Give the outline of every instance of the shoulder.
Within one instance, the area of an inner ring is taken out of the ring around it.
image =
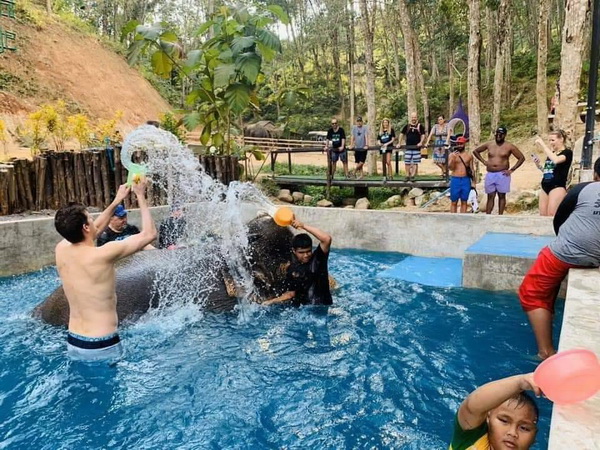
[[[126,229],[125,231],[130,234],[135,234],[140,233],[140,231],[138,227],[134,225],[130,225],[128,224]]]
[[[406,132],[408,129],[408,124],[404,125],[401,132],[404,134],[406,134]]]

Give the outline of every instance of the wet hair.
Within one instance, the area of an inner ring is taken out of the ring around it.
[[[78,243],[84,240],[83,226],[88,223],[88,217],[86,207],[80,204],[72,203],[59,209],[55,216],[55,228],[63,238],[74,244]]]
[[[528,393],[524,391],[508,399],[509,404],[515,402],[516,402],[516,408],[520,408],[524,406],[529,406],[533,410],[535,417],[535,421],[537,424],[539,417],[539,409],[534,399]]]
[[[598,158],[597,158],[594,164],[594,172],[599,178],[600,176],[600,157]]]
[[[304,248],[308,248],[308,247],[312,248],[312,240],[309,235],[305,233],[301,233],[294,236],[292,240],[292,247],[293,249]]]
[[[552,135],[561,138],[565,143],[567,139],[567,135],[565,131],[561,129],[557,130],[549,132],[549,135]]]

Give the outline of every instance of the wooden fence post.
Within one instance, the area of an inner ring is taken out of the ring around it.
[[[62,153],[64,165],[67,191],[67,202],[76,202],[76,193],[74,180],[73,173],[74,175],[73,166],[73,159],[72,153],[68,152]]]

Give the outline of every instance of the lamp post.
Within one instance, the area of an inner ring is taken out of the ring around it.
[[[597,92],[599,63],[600,61],[600,0],[594,0],[593,8],[592,27],[592,38],[589,77],[588,95],[586,111],[586,126],[583,145],[582,158],[582,169],[592,169],[592,160],[594,140],[594,132]]]

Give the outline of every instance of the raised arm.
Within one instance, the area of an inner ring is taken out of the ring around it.
[[[566,161],[566,156],[564,155],[557,156],[546,144],[542,139],[542,138],[538,136],[535,140],[535,143],[542,148],[542,149],[548,158],[556,164],[558,164],[562,163]]]
[[[313,226],[307,225],[297,220],[292,221],[292,226],[297,229],[302,229],[313,235],[320,243],[320,247],[324,253],[328,253],[332,242],[332,237],[327,233]]]
[[[527,390],[533,390],[536,396],[541,395],[541,391],[537,385],[533,382],[533,373],[529,373],[510,377],[488,383],[480,387],[474,391],[464,400],[459,409],[458,414],[458,420],[460,425],[463,430],[469,430],[474,429],[481,425],[486,419],[487,413],[521,392]]]
[[[119,188],[113,200],[109,206],[95,219],[94,224],[97,230],[103,231],[108,225],[110,220],[113,215],[116,208],[126,197],[130,193],[130,188],[126,184],[122,184]]]
[[[483,158],[481,154],[482,153],[488,149],[488,144],[487,142],[477,147],[473,152],[473,156],[477,159],[483,164],[487,167],[487,163]]]
[[[138,183],[133,185],[132,189],[136,196],[140,208],[142,223],[141,228],[141,232],[121,241],[114,241],[106,244],[99,248],[106,254],[107,259],[114,261],[128,256],[141,250],[157,238],[157,231],[148,206],[145,196],[147,181],[145,177]]]

